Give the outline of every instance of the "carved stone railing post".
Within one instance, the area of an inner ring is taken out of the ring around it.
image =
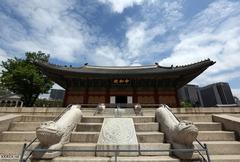
[[[106,105],[103,103],[101,103],[97,105],[96,110],[93,115],[95,116],[97,114],[102,114],[106,108]]]
[[[53,121],[43,122],[40,126],[36,128],[36,135],[40,143],[40,144],[36,147],[41,149],[56,150],[62,149],[63,145],[69,142],[70,141],[70,137],[72,132],[80,121],[82,116],[82,113],[80,109],[80,105],[72,105],[70,109],[63,114],[57,121]],[[59,151],[37,152],[33,152],[33,158],[40,159],[42,158],[47,159],[51,159],[55,157],[60,156],[63,152]]]
[[[198,128],[190,121],[184,121],[184,120],[179,122],[174,115],[170,111],[167,106],[163,105],[156,110],[155,115],[157,121],[160,125],[160,129],[165,135],[166,141],[172,145],[173,149],[188,149],[190,150],[188,151],[174,151],[173,154],[174,154],[181,159],[191,159],[193,156],[193,150],[189,149],[194,149],[193,141],[197,138],[198,134]]]
[[[140,104],[136,104],[135,106],[134,104],[134,111],[136,115],[140,115],[143,116],[142,107]]]

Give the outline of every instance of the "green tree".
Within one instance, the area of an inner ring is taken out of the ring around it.
[[[50,56],[45,54],[46,53],[38,52],[29,52],[25,53],[26,58],[24,59],[15,58],[6,60],[8,61],[3,61],[1,66],[3,67],[2,74],[1,78],[0,78],[2,86],[7,88],[10,91],[14,93],[22,95],[22,100],[24,101],[24,105],[27,106],[32,106],[38,97],[40,93],[45,93],[52,87],[53,83],[53,82],[48,79],[34,64],[31,64],[35,61],[39,61],[37,60],[48,62]]]
[[[189,101],[182,101],[180,104],[181,107],[186,107],[184,108],[193,107],[192,103]]]
[[[11,92],[9,92],[6,88],[1,86],[1,83],[0,85],[0,97],[11,94]]]

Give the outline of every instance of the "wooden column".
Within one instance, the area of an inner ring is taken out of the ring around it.
[[[64,96],[63,107],[67,106],[67,102],[69,93],[68,90],[69,92],[68,86],[69,88],[68,80],[65,80],[66,84],[66,87]]]
[[[108,80],[106,81],[107,83],[108,84],[104,87],[106,87],[105,98],[105,103],[110,103],[110,81]]]
[[[153,104],[159,104],[159,96],[157,86],[156,80],[155,79],[154,92],[154,101],[155,103]]]
[[[137,96],[136,86],[135,83],[136,85],[136,80],[133,80],[132,86],[133,88],[133,93],[132,98],[133,96],[133,103],[138,103]]]
[[[66,88],[64,96],[63,107],[66,107],[67,106],[68,92],[68,88]]]
[[[89,82],[88,81],[90,80],[86,79],[86,86],[85,91],[83,97],[83,103],[85,104],[89,104],[88,101],[89,93],[88,95],[89,91]]]
[[[177,105],[175,106],[180,107],[180,103],[178,95],[177,89],[175,89],[175,93],[176,103]]]

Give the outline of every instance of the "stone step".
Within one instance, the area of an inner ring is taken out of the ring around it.
[[[216,162],[239,162],[240,156],[240,142],[234,141],[207,141],[203,143],[207,144],[209,150],[211,161]],[[17,155],[21,152],[22,148],[24,142],[0,142],[0,151],[2,154],[13,155]],[[78,152],[66,152],[62,155],[73,159],[77,158],[80,160],[85,160],[89,158],[95,161],[98,161],[100,157],[92,157],[96,154],[94,153],[88,153],[86,152],[85,154]],[[90,149],[94,149],[96,144],[90,143],[86,144],[76,143],[69,143],[64,146],[64,149],[73,149],[77,147],[79,148]],[[167,149],[170,147],[169,144],[162,144],[144,143],[140,143],[140,148],[143,149],[157,149],[161,146],[160,150],[161,149]],[[144,157],[143,153],[142,151],[142,155],[141,159],[148,159],[150,160],[146,153]],[[135,159],[132,157],[127,157],[133,161],[137,159]],[[151,156],[151,158],[155,158],[154,157],[159,159],[159,156]],[[34,143],[33,146],[35,146],[39,143]],[[82,156],[92,156],[87,158]],[[122,157],[118,157],[119,161],[121,158],[123,161]],[[57,159],[61,158],[60,156],[59,158],[55,158],[54,161]],[[74,156],[81,156],[79,157],[72,157]],[[155,159],[152,160],[156,161]]]
[[[102,123],[79,123],[77,126],[76,131],[79,132],[100,132],[102,125]],[[135,123],[135,128],[137,132],[156,131],[160,130],[159,129],[159,124],[157,123],[151,122],[149,123]]]
[[[73,132],[71,136],[71,142],[90,143],[97,143],[98,138],[99,134],[99,132]],[[164,139],[164,137],[163,133],[159,132],[137,132],[137,136],[139,144],[140,143],[151,143],[153,142],[162,143]]]
[[[35,128],[39,126],[41,122],[12,122],[10,126],[9,131],[32,131],[37,129]],[[200,131],[218,131],[222,130],[221,127],[222,129],[221,123],[211,122],[195,122],[194,124],[198,127]],[[146,123],[135,123],[135,129],[140,132],[143,131],[158,131],[159,129],[159,124],[155,122],[148,122]],[[79,123],[76,129],[76,131],[92,131],[96,132],[101,130],[102,123]]]
[[[104,117],[94,116],[85,116],[81,119],[81,123],[103,123]]]
[[[47,116],[37,115],[24,115],[21,117],[21,121],[24,122],[40,122],[53,120],[56,116],[49,116],[45,115]]]
[[[85,150],[83,149],[88,150],[95,150],[92,152],[63,152],[63,156],[95,156],[96,144],[97,143],[74,143],[70,142],[72,143],[65,144],[63,148],[64,149],[72,149],[72,150],[76,149],[81,150],[79,149]]]
[[[87,143],[97,143],[99,135],[99,132],[72,132],[70,141],[72,142]]]
[[[20,155],[21,152],[23,148],[24,142],[0,142],[0,154],[9,155],[9,154],[12,155]],[[34,148],[39,144],[38,142],[34,142],[32,146],[30,147],[29,148],[29,149]]]
[[[142,123],[155,122],[155,117],[153,116],[133,116],[133,119],[134,123]]]
[[[228,131],[199,131],[199,134],[197,138],[198,139],[201,141],[233,141],[235,140],[235,136],[234,132]]]
[[[145,132],[149,131],[150,132],[155,131],[159,131],[159,124],[154,122],[147,122],[145,123],[135,123],[135,128],[136,132]]]
[[[33,140],[36,136],[36,135],[35,131],[27,131],[23,132],[17,131],[5,131],[1,133],[0,137],[0,141],[19,141],[28,142]]]
[[[194,122],[212,122],[212,115],[200,114],[176,114],[177,117],[181,120],[188,120]]]
[[[237,155],[212,155],[210,156],[211,160],[211,162],[239,162],[240,160],[240,155],[239,154]]]
[[[104,119],[104,116],[84,116],[81,121],[81,123],[102,123]],[[153,122],[155,121],[155,117],[153,116],[132,116],[128,118],[133,118],[134,123],[140,123]],[[108,117],[110,116],[105,116]]]
[[[117,161],[120,162],[180,162],[180,160],[176,158],[168,156],[140,156],[136,157],[118,157]],[[112,156],[112,160],[114,160],[113,158]]]
[[[201,141],[234,141],[235,137],[234,132],[228,131],[199,131],[198,139]],[[6,131],[2,132],[0,140],[3,141],[30,141],[35,138],[35,131],[23,131],[25,132],[17,131]],[[74,142],[79,142],[84,143],[82,142],[91,143],[96,143],[98,139],[99,133],[100,132],[73,132],[71,136],[71,141]],[[164,137],[163,133],[159,132],[137,132],[138,141],[141,143],[145,143],[154,142],[160,143],[163,142]]]
[[[2,141],[30,141],[36,137],[36,135],[35,131],[23,131],[25,132],[17,131],[3,131],[0,137],[1,142]],[[98,139],[99,133],[100,132],[72,132],[71,137],[71,142],[90,143],[96,143]],[[137,132],[138,141],[141,143],[149,143],[153,142],[162,143],[164,138],[164,137],[163,133],[159,132]]]
[[[10,124],[9,131],[31,131],[36,130],[37,127],[39,127],[41,122],[13,122]]]
[[[168,143],[140,143],[140,150],[167,150],[170,149],[170,144]],[[167,152],[163,151],[165,152],[146,152],[142,151],[142,152],[140,151],[140,155],[145,156],[150,156],[165,155],[169,155],[169,152],[165,151]]]
[[[3,131],[0,137],[1,142],[2,141],[28,141],[28,142],[33,140],[36,136],[36,132],[34,131],[27,131],[23,132],[17,131]],[[99,133],[100,132],[72,132],[70,141],[73,142],[77,142],[84,143],[82,142],[89,143],[96,143],[98,139]]]
[[[83,149],[91,150],[95,150],[92,152],[63,152],[63,156],[95,156],[96,143],[67,143],[69,144],[65,144],[64,149],[70,149],[75,150],[73,149],[80,150],[85,150]],[[140,146],[140,150],[165,150],[170,149],[170,144],[166,143],[140,143],[139,146]],[[142,151],[140,154],[140,155],[145,156],[151,156],[156,155],[154,156],[161,155],[169,155],[169,152],[146,152]]]
[[[194,124],[198,127],[199,131],[220,131],[222,130],[222,126],[221,123],[213,122],[194,122]]]
[[[206,143],[209,151],[210,156],[211,155],[240,155],[240,142],[238,141],[201,141],[201,143]],[[201,148],[195,141],[194,144],[197,148]]]
[[[65,156],[61,156],[56,158],[55,158],[52,160],[28,160],[27,162],[69,162],[93,162],[112,162],[115,160],[114,157],[104,157],[84,156]],[[169,156],[139,156],[137,157],[117,157],[117,161],[120,162],[186,162],[184,160],[182,161],[176,158]],[[240,156],[240,155],[212,155],[210,156],[211,162],[239,162]],[[11,159],[5,161],[10,162],[19,162],[19,160],[17,159],[9,160]],[[193,161],[190,162],[201,162],[200,161],[196,160],[195,160]]]
[[[180,162],[180,160],[169,156],[139,156],[137,157],[119,157],[117,158],[117,162]],[[91,157],[58,157],[52,160],[51,162],[86,162],[107,162],[114,161],[114,157],[95,157],[89,156]],[[42,161],[40,162],[44,162],[46,161]]]
[[[136,132],[139,144],[140,143],[163,143],[164,139],[164,134],[160,132]]]
[[[52,160],[50,161],[53,162],[109,162],[110,158],[106,157],[102,157],[86,156],[81,157],[75,156],[69,156],[67,157],[59,157],[55,158]],[[43,162],[50,162],[46,160],[47,161],[40,161]]]
[[[76,128],[76,131],[79,132],[100,132],[102,125],[102,123],[79,123]]]

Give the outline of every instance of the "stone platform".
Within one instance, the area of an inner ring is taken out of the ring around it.
[[[231,116],[239,118],[240,112],[240,108],[174,108],[173,111],[181,120],[192,120],[199,129],[199,134],[198,139],[203,143],[207,144],[210,154],[211,162],[239,162],[240,156],[240,143],[236,137],[240,123],[237,119],[228,117]],[[36,127],[39,126],[40,122],[51,120],[64,109],[61,108],[0,108],[0,128],[1,132],[0,137],[0,154],[9,155],[20,155],[22,147],[25,142],[29,143],[35,136]],[[75,131],[71,135],[70,143],[66,144],[63,149],[87,149],[96,150],[97,145],[100,133],[105,119],[113,117],[111,113],[114,110],[107,110],[105,113],[98,116],[93,116],[95,109],[82,108],[83,116]],[[143,150],[160,149],[170,149],[171,145],[165,142],[164,135],[163,133],[159,131],[159,125],[155,121],[154,113],[155,109],[151,108],[149,109],[143,109],[143,116],[135,116],[134,112],[131,113],[132,109],[129,109],[128,117],[132,119],[136,133],[139,148]],[[114,157],[97,157],[96,152],[63,152],[63,155],[52,160],[43,160],[40,162],[71,162],[75,161],[82,162],[107,162],[114,161]],[[182,161],[173,156],[168,152],[141,152],[140,156],[132,157],[118,157],[118,162],[179,162]],[[4,160],[7,162],[17,162],[20,160]],[[195,141],[194,145],[199,148],[200,147]],[[37,145],[39,142],[34,142],[33,147]],[[234,125],[230,124],[234,121]],[[15,114],[7,117],[10,114]],[[223,114],[228,116],[222,116]],[[228,127],[232,125],[233,127]]]
[[[134,125],[133,120],[132,118],[105,118],[103,122],[102,128],[100,132],[98,140],[96,150],[97,148],[97,156],[114,156],[114,152],[99,152],[99,150],[105,151],[110,150],[138,150],[138,142],[136,134]],[[121,152],[117,155],[122,156],[137,156],[139,152]]]

